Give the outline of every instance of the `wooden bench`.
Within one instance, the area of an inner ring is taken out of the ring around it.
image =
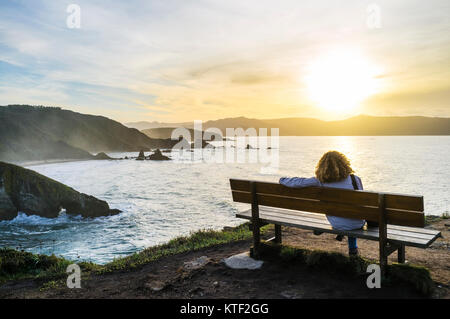
[[[253,247],[252,254],[257,256],[260,243],[260,227],[267,224],[275,224],[275,237],[270,240],[281,244],[281,226],[286,226],[337,234],[378,241],[379,245],[379,255],[381,271],[385,272],[388,256],[397,250],[399,263],[405,263],[405,246],[427,248],[442,234],[438,231],[423,228],[425,224],[423,197],[395,194],[370,192],[366,191],[323,187],[290,188],[276,183],[261,182],[235,179],[230,179],[233,201],[243,203],[251,204],[251,209],[237,214],[236,217],[251,220],[253,235]],[[337,230],[332,228],[325,215],[330,215],[349,218],[363,219],[367,221],[378,222],[379,227],[370,227],[366,230],[361,229],[348,231]]]

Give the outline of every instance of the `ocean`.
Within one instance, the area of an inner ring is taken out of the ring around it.
[[[271,151],[262,146],[259,150],[254,140],[249,142],[255,149],[233,148],[229,141],[224,149],[236,158],[220,157],[219,150],[197,150],[181,155],[177,152],[166,153],[175,160],[162,162],[129,160],[111,161],[107,160],[70,162],[34,165],[29,168],[68,185],[81,192],[95,196],[108,202],[111,208],[117,208],[123,211],[120,215],[90,219],[66,215],[63,210],[58,218],[50,219],[21,214],[12,221],[0,221],[0,245],[45,254],[53,254],[77,261],[91,261],[102,264],[148,247],[166,242],[173,238],[201,229],[220,229],[226,226],[235,226],[245,221],[235,218],[236,213],[248,205],[233,203],[229,186],[229,177],[277,182],[281,176],[295,176],[310,177],[314,175],[315,165],[323,153],[329,150],[337,150],[347,155],[357,175],[361,177],[365,190],[418,195],[424,195],[426,215],[439,215],[450,212],[449,201],[450,173],[450,136],[381,136],[375,137],[357,136],[352,137],[280,137],[278,145],[272,145]],[[137,156],[137,153],[109,153],[113,157]]]

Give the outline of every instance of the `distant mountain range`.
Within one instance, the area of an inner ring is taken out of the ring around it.
[[[0,106],[0,161],[15,162],[35,161],[53,159],[87,159],[94,158],[92,153],[103,152],[134,152],[159,148],[170,148],[179,141],[173,141],[169,138],[173,128],[182,127],[192,129],[194,123],[169,123],[147,122],[127,123],[128,127],[105,117],[82,114],[60,108],[22,105]],[[203,130],[213,127],[218,128],[225,134],[227,128],[279,128],[281,136],[314,136],[379,135],[450,135],[450,118],[438,118],[414,116],[410,117],[389,117],[357,116],[345,120],[337,121],[324,121],[308,118],[287,118],[263,120],[240,117],[203,122]],[[133,127],[146,128],[145,134]]]
[[[12,162],[34,161],[52,159],[85,159],[94,158],[91,153],[102,152],[118,152],[148,150],[155,148],[170,148],[177,142],[167,139],[154,139],[150,138],[136,129],[126,127],[120,123],[104,117],[82,114],[54,107],[40,107],[24,105],[10,105],[8,106],[0,106],[0,160]]]
[[[279,128],[279,135],[284,136],[378,136],[403,135],[450,135],[450,118],[426,117],[418,116],[396,117],[381,117],[361,115],[347,119],[336,121],[325,121],[309,118],[301,118],[259,119],[252,119],[244,117],[229,118],[211,121],[207,121],[203,123],[203,130],[212,127],[218,128],[225,134],[227,128],[241,128],[245,129],[250,128]],[[154,128],[158,127],[181,127],[192,128],[194,123],[169,123],[147,122],[138,122],[140,127],[145,127],[146,123]],[[137,123],[125,123],[130,127],[135,127]]]
[[[175,128],[177,127],[161,127],[157,128],[154,128],[144,129],[140,131],[145,134],[149,137],[151,138],[166,139],[170,139],[172,135],[173,130],[177,129]],[[191,141],[193,141],[195,137],[195,132],[197,132],[199,138],[202,138],[204,133],[203,131],[197,131],[191,128],[187,128],[187,131],[188,129],[190,135],[190,139],[186,136],[182,136],[185,138]],[[217,138],[222,139],[221,135],[216,137]]]
[[[171,128],[184,127],[189,128],[193,127],[193,122],[173,123],[165,123],[154,121],[151,122],[147,121],[138,121],[140,122],[136,122],[124,123],[124,125],[130,128],[135,128],[141,131],[148,129],[159,128]]]

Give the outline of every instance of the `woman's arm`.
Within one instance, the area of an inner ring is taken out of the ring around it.
[[[291,177],[293,178],[284,177],[280,178],[279,183],[285,186],[290,187],[300,188],[302,187],[321,186],[321,184],[315,177],[309,178]]]

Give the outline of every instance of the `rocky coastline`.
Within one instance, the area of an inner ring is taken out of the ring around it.
[[[67,214],[78,215],[85,217],[95,217],[113,215],[120,213],[120,210],[110,208],[107,202],[77,191],[70,187],[33,171],[10,163],[0,162],[0,220],[9,220],[13,219],[17,216],[19,211],[31,215],[36,215],[48,218],[56,218],[63,208]]]

